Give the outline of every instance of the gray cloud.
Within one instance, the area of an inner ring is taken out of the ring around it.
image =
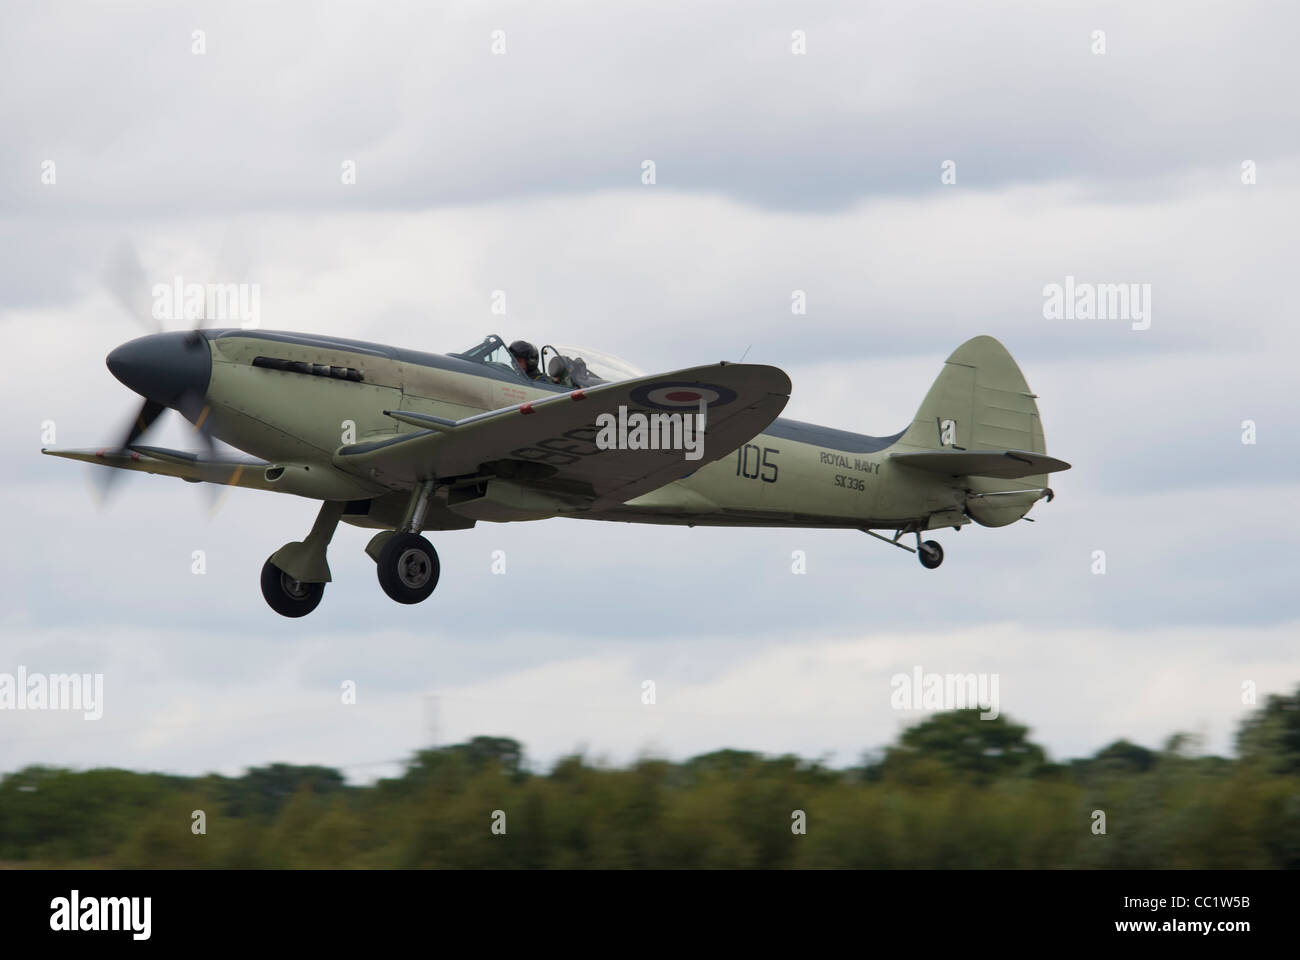
[[[1263,2],[1157,19],[1120,3],[1095,4],[1086,11],[1022,3],[962,7],[944,3],[857,9],[840,3],[622,3],[617,15],[585,4],[464,3],[377,11],[345,4],[201,4],[181,9],[150,3],[110,11],[29,4],[11,13],[0,49],[8,89],[29,91],[0,102],[0,124],[15,141],[0,179],[0,207],[60,217],[72,206],[83,215],[206,213],[231,210],[409,208],[637,186],[642,160],[655,159],[665,188],[722,193],[762,206],[795,210],[838,210],[865,196],[937,193],[942,161],[957,161],[960,182],[976,190],[1066,178],[1135,184],[1138,195],[1158,194],[1171,176],[1210,165],[1231,175],[1246,158],[1267,166],[1295,155],[1299,144],[1294,103],[1271,92],[1296,87],[1289,42],[1298,27],[1296,11]],[[61,161],[58,203],[36,178],[44,159]],[[339,188],[339,166],[347,158],[360,164],[356,189]],[[790,53],[795,28],[808,34],[808,55]],[[1107,55],[1090,53],[1091,33],[1107,31]],[[207,54],[190,54],[194,29],[207,31]],[[506,56],[489,51],[493,30],[506,33]]]

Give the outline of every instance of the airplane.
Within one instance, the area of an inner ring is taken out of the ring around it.
[[[557,517],[691,526],[852,528],[916,555],[924,568],[937,569],[945,557],[940,543],[920,537],[926,531],[969,524],[1000,528],[1024,517],[1039,499],[1053,499],[1048,476],[1071,466],[1047,455],[1035,397],[1006,347],[988,335],[967,340],[949,356],[910,424],[891,436],[876,437],[780,418],[792,389],[788,375],[775,366],[724,361],[650,376],[598,351],[505,342],[495,333],[463,353],[435,354],[323,335],[237,328],[152,333],[120,345],[106,357],[110,372],[145,401],[122,442],[113,448],[41,452],[109,467],[296,495],[322,503],[306,538],[281,545],[262,566],[261,587],[268,606],[285,617],[302,617],[316,608],[331,577],[326,550],[340,522],[380,531],[366,545],[385,594],[401,604],[420,603],[432,594],[441,576],[438,553],[422,532],[470,529],[479,521],[510,522]],[[615,416],[626,426],[637,412],[657,430],[677,414],[684,444],[692,416],[704,430],[693,458],[674,447],[672,430],[616,444],[599,441]],[[208,450],[200,454],[141,444],[143,433],[170,407],[195,425]],[[218,455],[213,437],[249,456]]]

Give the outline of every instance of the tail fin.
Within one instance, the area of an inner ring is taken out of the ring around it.
[[[899,443],[925,449],[948,450],[1018,450],[1033,453],[1046,453],[1044,436],[1035,399],[1015,361],[999,341],[989,336],[978,336],[962,344],[950,355]]]

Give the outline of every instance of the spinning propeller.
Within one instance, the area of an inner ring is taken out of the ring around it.
[[[119,346],[108,355],[107,365],[116,378],[144,398],[117,445],[107,449],[128,454],[170,406],[193,423],[203,447],[202,459],[215,459],[215,443],[207,427],[209,409],[205,399],[211,367],[210,349],[202,332],[207,312],[197,318],[196,325],[188,331],[164,332],[163,322],[156,314],[144,269],[133,245],[124,241],[111,257],[104,283],[130,317],[145,328],[147,335]],[[117,483],[120,470],[93,471],[102,503]]]

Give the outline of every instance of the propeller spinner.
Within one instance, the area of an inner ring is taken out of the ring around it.
[[[105,360],[111,373],[127,387],[145,398],[116,450],[130,450],[167,408],[175,409],[196,425],[210,459],[214,453],[214,442],[205,427],[207,416],[205,397],[211,373],[211,354],[207,339],[198,330],[153,334],[130,341],[114,349]],[[118,475],[118,471],[95,471],[103,493],[107,494]]]

